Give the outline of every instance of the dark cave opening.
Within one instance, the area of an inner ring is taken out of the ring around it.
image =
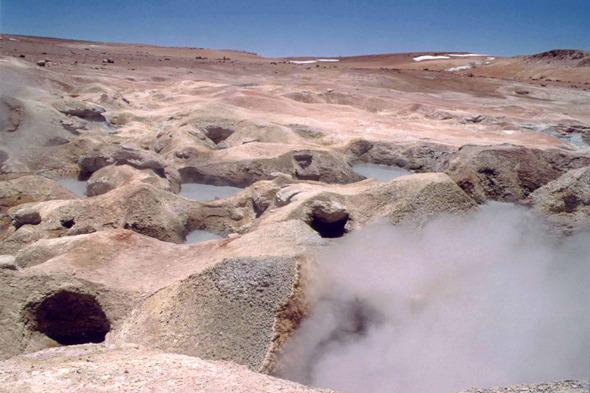
[[[34,322],[33,329],[42,333],[62,345],[73,345],[89,343],[99,343],[104,341],[106,335],[110,330],[110,322],[99,303],[93,295],[77,293],[66,291],[60,291],[44,300],[33,308],[31,316]]]
[[[344,236],[347,232],[345,227],[349,219],[348,215],[344,218],[335,221],[329,222],[321,218],[314,215],[310,223],[311,228],[318,232],[322,238],[338,238]]]

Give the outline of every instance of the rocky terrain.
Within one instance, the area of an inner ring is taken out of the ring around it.
[[[317,304],[310,284],[317,270],[317,256],[348,234],[380,222],[418,232],[434,218],[449,215],[467,220],[489,200],[526,206],[558,239],[588,233],[590,223],[590,54],[582,51],[551,51],[537,55],[502,58],[478,54],[418,53],[332,58],[268,59],[249,52],[104,43],[5,35],[0,42],[0,249],[0,391],[103,391],[302,392],[323,391],[270,376],[280,374],[282,349]],[[538,385],[468,390],[472,392],[540,391],[572,393],[587,390],[586,382],[557,382]],[[355,172],[357,164],[384,165],[406,171],[407,175],[383,182]],[[232,197],[202,200],[188,197],[189,185],[240,188]],[[197,243],[186,242],[197,231],[206,231],[221,238]],[[71,185],[82,186],[83,195]]]

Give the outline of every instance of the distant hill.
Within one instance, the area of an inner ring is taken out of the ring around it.
[[[569,67],[590,67],[590,51],[567,49],[557,49],[549,51],[525,57],[523,60],[526,64],[532,64],[541,66],[545,65],[552,66]]]

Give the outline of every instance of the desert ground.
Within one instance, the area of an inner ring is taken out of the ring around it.
[[[267,58],[249,52],[69,40],[3,34],[0,47],[0,391],[39,392],[73,391],[316,392],[316,378],[292,377],[293,362],[307,363],[309,359],[292,359],[289,343],[322,302],[315,283],[321,271],[321,255],[376,224],[420,232],[440,216],[469,220],[491,201],[514,205],[539,222],[555,244],[588,238],[590,227],[590,51],[554,50],[530,56],[502,57],[461,52],[408,53],[346,57]],[[588,391],[587,381],[530,380],[511,387],[465,386],[454,389],[475,392],[538,391],[568,393]],[[380,180],[361,174],[362,165],[372,170],[395,170],[404,176]],[[188,191],[214,193],[199,199]],[[587,300],[579,299],[581,310],[588,310]],[[589,346],[587,334],[579,346]],[[209,236],[193,242],[193,235]]]

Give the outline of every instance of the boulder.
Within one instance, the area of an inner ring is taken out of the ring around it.
[[[15,261],[15,257],[11,255],[0,255],[0,269],[17,270],[16,262]]]
[[[292,185],[285,185],[282,189],[275,193],[274,203],[276,207],[282,207],[288,205],[292,201],[294,197],[301,193],[305,191],[305,186],[301,185],[300,186]]]
[[[101,231],[86,235],[48,239],[42,239],[21,249],[15,256],[14,262],[18,267],[31,274],[44,275],[66,274],[111,288],[128,292],[151,293],[213,266],[225,259],[239,257],[258,258],[270,255],[286,257],[294,257],[308,253],[327,244],[317,234],[301,221],[293,220],[285,222],[276,223],[248,234],[194,244],[185,244],[181,245],[164,242],[128,230],[120,229]],[[268,244],[259,242],[260,236],[268,240]]]
[[[92,173],[115,162],[111,152],[98,149],[95,149],[81,156],[78,161],[78,165],[82,173]]]
[[[13,226],[17,229],[24,225],[36,225],[40,224],[42,220],[39,212],[33,209],[27,208],[21,208],[10,214],[10,218]]]
[[[25,98],[8,97],[4,96],[0,97],[0,132],[0,145],[11,156],[2,166],[2,173],[26,172],[24,174],[57,172],[69,170],[69,166],[75,158],[56,152],[62,146],[55,146],[56,141],[70,140],[72,134],[62,126],[61,121],[67,117],[58,111],[48,103],[43,101],[44,94],[39,85],[33,89],[35,93]],[[24,93],[30,91],[24,87],[18,91]],[[41,80],[38,84],[49,83],[48,80]],[[1,93],[6,94],[10,91],[6,89]],[[3,74],[4,78],[8,81],[7,75]],[[3,72],[7,71],[3,68]]]

